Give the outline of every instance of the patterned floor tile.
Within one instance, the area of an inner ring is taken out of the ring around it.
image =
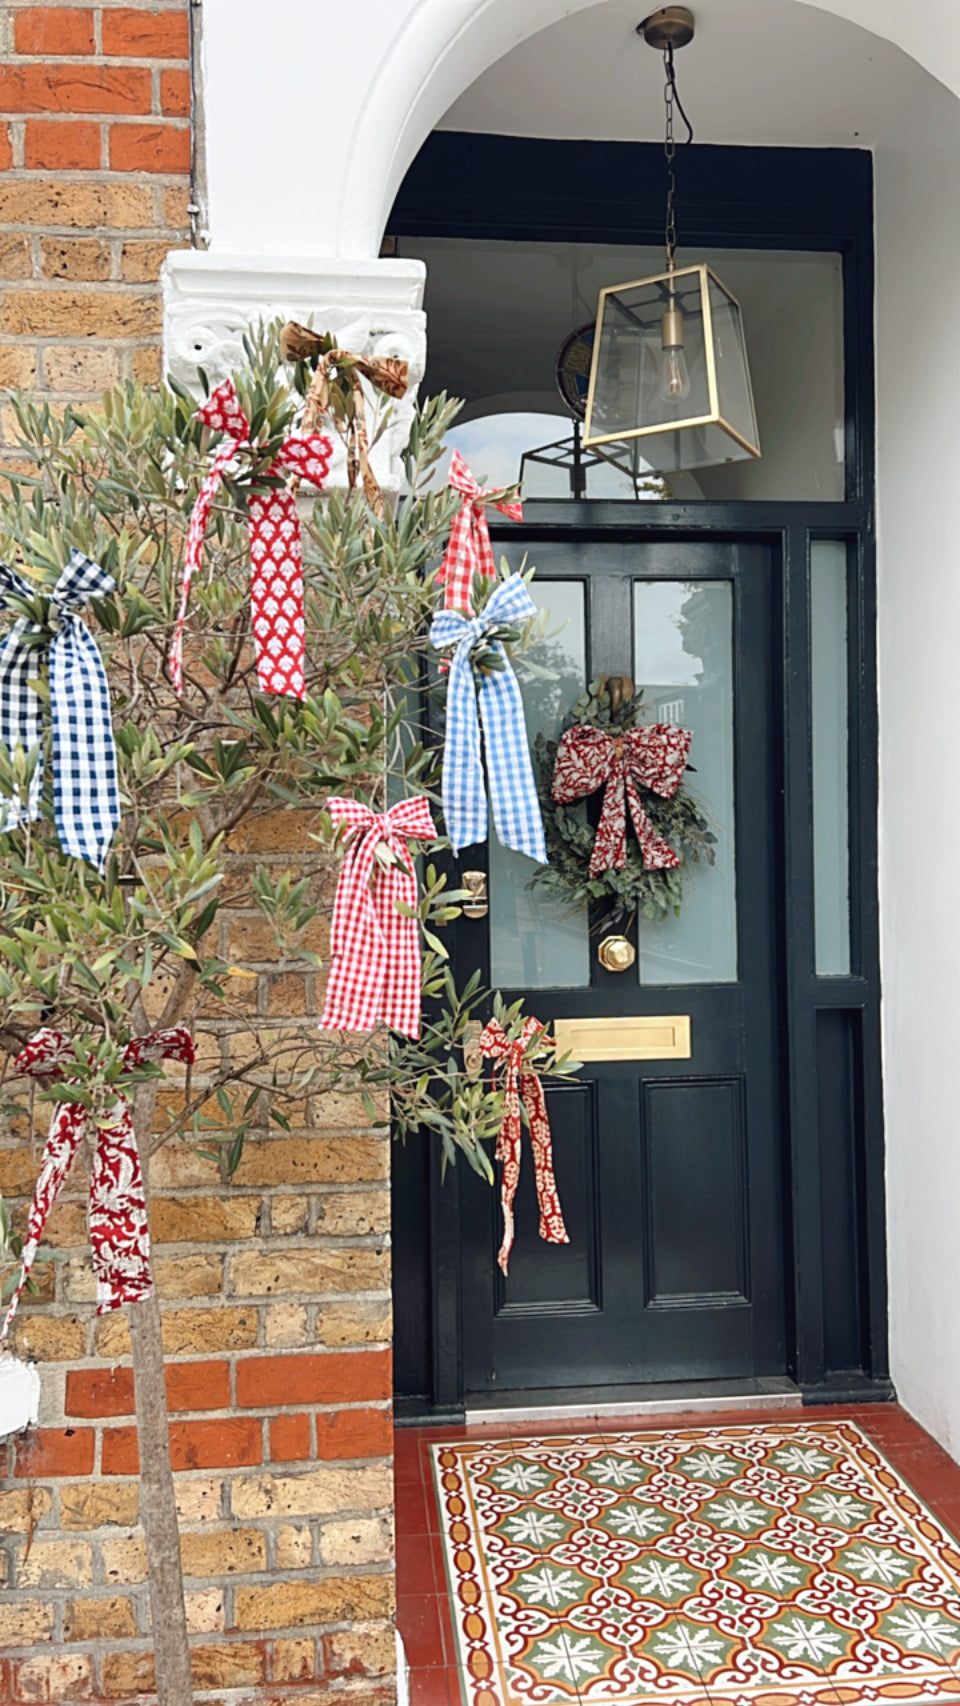
[[[725,1706],[878,1706],[960,1700],[960,1555],[951,1538],[854,1421],[819,1419],[611,1434],[562,1435],[526,1440],[461,1439],[431,1444],[464,1706]]]

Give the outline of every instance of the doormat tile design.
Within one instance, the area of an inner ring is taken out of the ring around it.
[[[557,1706],[561,1703],[691,1706],[851,1706],[861,1703],[960,1701],[960,1550],[854,1422],[771,1424],[503,1441],[466,1441],[432,1447],[459,1662],[467,1706]]]

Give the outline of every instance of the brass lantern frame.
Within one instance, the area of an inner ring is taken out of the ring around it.
[[[596,330],[592,354],[583,437],[584,449],[634,439],[661,436],[686,429],[710,426],[719,427],[751,457],[758,459],[761,453],[752,388],[750,383],[750,401],[754,416],[756,442],[752,443],[723,416],[720,408],[712,308],[708,286],[710,279],[735,306],[742,319],[741,304],[708,263],[702,262],[602,288],[599,294]],[[701,298],[709,413],[659,422],[605,434],[591,434],[591,427],[607,297],[629,290],[657,284],[669,284],[695,275],[699,278]]]

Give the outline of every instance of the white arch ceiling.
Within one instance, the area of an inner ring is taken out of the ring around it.
[[[491,67],[538,33],[617,0],[352,0],[305,8],[303,0],[271,0],[268,29],[259,0],[206,0],[204,30],[211,234],[217,251],[240,253],[249,250],[253,231],[261,254],[339,257],[376,256],[385,219],[404,174],[425,138],[454,103]],[[770,42],[781,20],[794,9],[830,13],[895,44],[960,95],[960,3],[951,0],[829,0],[754,0],[754,38]],[[741,0],[693,0],[705,24],[715,14],[736,13]],[[637,19],[648,9],[645,0],[637,0]]]

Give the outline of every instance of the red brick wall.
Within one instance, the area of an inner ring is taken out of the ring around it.
[[[58,403],[89,398],[124,377],[156,378],[160,375],[160,264],[168,249],[188,242],[190,88],[186,0],[152,0],[150,5],[16,3],[0,9],[0,387],[33,386]],[[15,436],[8,408],[0,419],[5,449],[10,456]]]

